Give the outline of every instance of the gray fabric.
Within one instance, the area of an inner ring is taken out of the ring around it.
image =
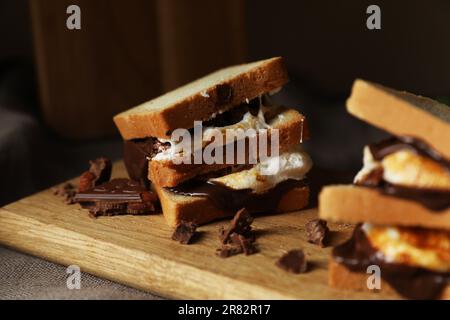
[[[66,284],[68,275],[64,266],[59,265],[5,248],[0,246],[0,300],[23,299],[161,299],[158,297],[150,294],[84,273],[81,274],[81,288],[72,290],[68,289]]]

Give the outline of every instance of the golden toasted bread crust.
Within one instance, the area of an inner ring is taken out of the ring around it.
[[[378,190],[369,188],[350,185],[337,185],[324,187],[319,195],[319,214],[322,219],[339,222],[358,223],[368,222],[373,224],[411,226],[419,226],[427,228],[433,228],[450,230],[450,208],[439,212],[431,211],[414,201],[381,194]]]
[[[222,218],[234,215],[237,212],[226,211],[219,209],[206,197],[192,197],[175,195],[160,187],[154,185],[154,189],[157,193],[160,200],[163,213],[166,220],[169,226],[174,227],[182,221],[192,221],[200,225]],[[279,203],[275,213],[288,212],[302,209],[308,205],[309,193],[309,188],[305,186],[295,188],[284,194]]]
[[[367,291],[376,293],[380,292],[386,295],[392,296],[392,298],[403,298],[385,281],[381,279],[381,289],[376,291],[368,289],[367,284],[368,274],[357,272],[353,272],[351,271],[343,265],[338,263],[331,256],[329,263],[328,282],[331,287],[344,290],[363,291]],[[447,286],[444,290],[440,298],[440,299],[445,300],[450,300],[450,286]]]
[[[194,120],[207,120],[215,113],[227,110],[249,99],[250,100],[281,87],[288,82],[288,75],[282,58],[278,57],[244,65],[227,68],[216,72],[178,89],[115,116],[114,121],[122,136],[126,140],[149,137],[155,137],[169,139],[172,131],[178,128],[184,128],[188,129],[194,127]],[[225,86],[231,92],[224,105],[220,91]]]
[[[349,113],[371,124],[398,136],[410,136],[418,138],[424,141],[434,148],[449,160],[450,158],[450,145],[449,141],[450,133],[450,107],[428,98],[394,90],[359,79],[354,82],[351,96],[347,101],[347,109]]]

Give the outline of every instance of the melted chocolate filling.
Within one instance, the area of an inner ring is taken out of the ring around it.
[[[429,270],[423,268],[410,266],[405,264],[389,263],[383,260],[378,252],[371,244],[365,233],[360,225],[356,227],[352,236],[348,241],[334,248],[332,252],[333,259],[337,262],[343,265],[352,272],[359,272],[366,273],[367,267],[371,265],[379,265],[381,272],[381,278],[385,281],[401,295],[406,298],[413,299],[434,299],[439,298],[446,286],[450,284],[450,273],[442,273]]]
[[[420,154],[433,160],[441,165],[445,167],[450,171],[450,160],[443,157],[443,156],[422,140],[413,137],[407,136],[401,136],[399,137],[392,137],[384,140],[378,143],[371,144],[369,148],[375,160],[380,161],[386,156],[390,154],[394,153],[400,150],[409,149],[414,151]]]
[[[124,141],[124,162],[130,179],[141,182],[144,185],[148,187],[148,161],[159,153],[170,147],[170,143],[161,142],[156,138],[150,138],[136,139]],[[259,113],[259,102],[258,98],[252,100],[247,103],[242,104],[232,109],[217,115],[217,116],[212,119],[203,122],[203,127],[222,127],[232,125],[241,121],[244,115],[248,112],[255,116]]]
[[[258,194],[249,189],[238,190],[232,189],[222,184],[215,183],[198,179],[193,179],[174,187],[165,188],[173,193],[186,196],[208,197],[214,204],[218,208],[228,211],[235,211],[244,208],[252,212],[264,213],[272,211],[276,209],[281,198],[286,192],[296,187],[306,186],[305,180],[300,181],[291,179],[281,182],[271,189],[264,193]]]
[[[450,207],[450,191],[435,189],[427,189],[410,187],[395,185],[383,180],[382,176],[383,174],[382,170],[377,170],[364,181],[358,183],[358,185],[375,188],[384,194],[418,202],[422,205],[434,212],[442,212]],[[402,136],[404,137],[392,137],[381,142],[369,145],[369,148],[375,160],[380,161],[386,156],[401,150],[408,149],[412,150],[417,153],[431,159],[446,168],[450,172],[450,162],[442,156],[436,151],[424,142],[415,138]]]

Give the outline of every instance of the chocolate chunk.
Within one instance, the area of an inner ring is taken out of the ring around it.
[[[127,179],[114,179],[108,182],[92,188],[84,192],[80,192],[75,196],[74,200],[79,203],[84,208],[89,210],[91,216],[96,217],[102,215],[135,214],[147,214],[155,211],[155,205],[157,198],[155,194],[148,190],[138,182]]]
[[[96,178],[95,174],[89,171],[86,171],[80,176],[79,181],[78,188],[78,192],[84,192],[90,189],[95,186],[95,182],[97,178]]]
[[[70,183],[65,183],[58,187],[59,188],[54,189],[54,195],[56,195],[64,197],[64,200],[66,204],[73,204],[75,203],[74,198],[76,194],[76,189],[74,185]]]
[[[102,157],[90,161],[90,167],[89,172],[93,173],[94,174],[96,178],[94,182],[95,187],[96,186],[106,182],[110,180],[111,176],[112,168],[112,164],[110,160],[106,158]]]
[[[286,271],[297,274],[307,272],[307,263],[306,258],[304,252],[300,249],[296,250],[292,250],[283,255],[277,262],[277,266]]]
[[[177,225],[172,235],[172,240],[178,241],[182,244],[189,244],[193,237],[195,233],[197,226],[195,223],[191,222],[180,221],[182,222]]]
[[[306,233],[308,242],[318,245],[321,247],[325,246],[328,239],[329,227],[328,229],[327,222],[324,220],[319,219],[315,219],[308,222],[305,227],[306,227]]]
[[[78,188],[78,192],[85,192],[90,189],[96,186],[106,182],[110,180],[112,169],[112,165],[110,160],[106,158],[99,158],[90,161],[90,166],[89,170],[85,172],[80,176]]]
[[[232,220],[228,229],[220,229],[220,239],[222,244],[225,244],[229,242],[231,234],[234,233],[244,235],[251,231],[251,223],[253,222],[253,218],[245,208],[241,208],[236,214]]]
[[[219,236],[222,246],[215,251],[217,255],[224,258],[234,255],[242,253],[249,255],[257,252],[257,249],[254,244],[255,238],[251,230],[251,224],[253,219],[245,208],[243,208],[236,213],[230,224],[230,226],[226,229],[222,227],[219,230]]]
[[[149,190],[150,184],[148,177],[148,164],[150,159],[160,152],[167,150],[170,146],[170,142],[162,142],[155,138],[146,138],[142,139],[137,139],[124,141],[124,146],[123,150],[124,156],[124,162],[129,176],[132,180],[139,181]]]
[[[223,105],[227,104],[231,101],[233,93],[232,91],[232,87],[230,85],[226,84],[220,84],[216,86],[216,92],[217,96],[216,105],[220,106]]]
[[[257,250],[254,244],[255,239],[253,237],[249,237],[247,238],[246,236],[234,233],[230,236],[230,242],[234,245],[241,247],[242,250],[245,255],[250,255],[257,252]]]

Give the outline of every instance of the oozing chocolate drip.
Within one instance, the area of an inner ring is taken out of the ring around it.
[[[232,189],[224,185],[196,179],[194,179],[174,187],[167,188],[170,192],[181,195],[188,196],[193,196],[208,197],[214,204],[217,207],[224,210],[238,210],[245,207],[248,211],[263,213],[275,210],[282,196],[288,191],[296,187],[306,186],[305,180],[300,181],[289,179],[278,184],[273,188],[264,193],[260,194],[254,193],[249,189],[238,190]]]
[[[371,244],[365,233],[359,224],[355,229],[351,239],[339,246],[333,248],[332,255],[334,260],[343,265],[351,271],[366,273],[368,265],[376,265],[380,267],[382,280],[384,280],[401,295],[406,298],[413,299],[434,299],[439,298],[446,286],[450,284],[450,274],[437,272],[417,267],[410,266],[405,264],[389,263],[380,258],[380,254]]]
[[[434,212],[438,213],[450,207],[450,191],[435,189],[428,189],[402,186],[389,183],[382,178],[383,175],[382,168],[373,172],[363,181],[356,184],[363,186],[376,188],[384,194],[418,202],[419,203]],[[433,160],[448,169],[450,175],[450,162],[429,146],[424,142],[415,138],[402,136],[404,137],[392,137],[381,142],[369,145],[370,152],[375,160],[380,161],[386,156],[401,150],[409,149]]]

